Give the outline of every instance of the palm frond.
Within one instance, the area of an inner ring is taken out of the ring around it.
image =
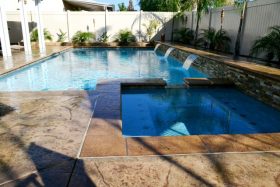
[[[201,32],[200,37],[198,40],[198,44],[204,47],[208,46],[208,48],[212,50],[216,50],[227,51],[229,48],[231,40],[226,31],[224,30],[219,30],[217,31],[213,28],[209,28],[211,29],[202,29],[202,34]]]
[[[186,28],[181,28],[183,29],[175,30],[174,34],[175,40],[175,41],[180,42],[186,44],[191,44],[193,42],[194,38],[194,31],[192,29]]]
[[[251,49],[250,54],[250,55],[254,56],[258,56],[262,54],[262,53],[266,54],[268,60],[271,60],[276,57],[280,62],[280,26],[272,26],[274,27],[270,27],[269,30],[270,32],[266,34],[262,37],[258,38],[254,43]]]

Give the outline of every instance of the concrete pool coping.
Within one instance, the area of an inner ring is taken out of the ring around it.
[[[145,86],[145,81],[147,86],[151,85],[156,86],[163,87],[166,85],[162,79],[147,79],[133,80],[123,79],[121,80],[111,80],[101,81],[97,84],[96,91],[100,94],[96,105],[93,117],[91,121],[79,156],[80,158],[89,157],[135,156],[154,155],[171,155],[197,153],[212,153],[235,152],[261,152],[280,151],[280,133],[254,134],[242,134],[230,135],[226,134],[222,135],[203,135],[181,136],[159,137],[122,137],[122,131],[121,108],[121,89],[123,85],[128,86]]]
[[[24,54],[24,51],[20,51],[20,53],[14,54],[13,55],[10,59],[4,60],[6,59],[0,59],[0,63],[5,63],[5,61],[11,61],[17,63],[14,67],[6,69],[4,67],[0,67],[0,77],[3,76],[20,69],[36,63],[47,59],[51,57],[55,56],[72,49],[80,49],[78,48],[84,49],[88,49],[92,48],[94,49],[99,48],[116,49],[123,48],[144,49],[153,49],[153,47],[151,46],[81,46],[77,47],[71,46],[57,46],[47,45],[47,50],[45,54],[40,54],[37,49],[32,49],[32,50],[34,54],[28,55]]]
[[[12,58],[7,60],[9,61],[10,60],[16,63],[16,64],[14,67],[7,69],[0,67],[0,76],[2,76],[7,75],[7,74],[12,72],[30,65],[49,58],[56,55],[69,50],[73,48],[72,46],[47,46],[47,49],[46,54],[40,54],[38,51],[38,49],[33,49],[33,53],[35,50],[35,54],[29,55],[24,54],[24,52],[22,51],[18,54],[11,57]],[[4,59],[0,59],[0,62],[5,63],[5,61]],[[31,58],[30,60],[28,59]]]

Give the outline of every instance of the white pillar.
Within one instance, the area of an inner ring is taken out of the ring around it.
[[[21,23],[23,38],[25,54],[28,55],[32,54],[30,38],[29,28],[27,15],[26,10],[26,6],[24,0],[19,0],[20,14]]]
[[[107,33],[107,11],[108,11],[106,6],[104,7],[105,9],[105,33]]]
[[[39,48],[41,53],[45,53],[46,51],[45,41],[44,36],[44,29],[40,14],[40,6],[41,0],[35,0],[35,6],[36,18],[38,33],[39,44]]]
[[[0,37],[2,49],[3,56],[6,60],[6,58],[11,56],[11,49],[9,36],[8,29],[7,21],[6,17],[6,13],[3,7],[3,6],[0,5]]]
[[[68,9],[66,14],[67,16],[67,30],[68,42],[71,42],[70,33],[70,29],[69,22],[70,22],[69,18],[70,14],[69,16],[70,12]]]

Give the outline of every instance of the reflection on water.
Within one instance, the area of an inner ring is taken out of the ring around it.
[[[3,59],[4,66],[5,70],[6,70],[10,69],[14,67],[14,65],[12,57],[7,57]]]
[[[264,104],[234,89],[227,88],[203,89],[194,89],[143,89],[125,90],[122,95],[122,108],[123,134],[126,136],[175,136],[186,135],[209,134],[236,134],[259,133],[263,133],[280,132],[280,112],[275,109]]]
[[[161,62],[162,57],[159,53],[157,56],[153,50],[125,48],[117,49],[106,49],[100,48],[98,49],[74,49],[51,58],[47,60],[17,71],[0,79],[0,90],[5,91],[31,91],[54,90],[61,90],[76,89],[83,90],[94,89],[98,79],[131,78],[163,78],[171,84],[182,84],[184,77],[206,77],[201,73],[193,68],[186,70],[182,68],[182,64],[171,58]]]

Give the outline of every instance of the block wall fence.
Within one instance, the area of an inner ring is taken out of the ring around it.
[[[110,41],[114,40],[114,38],[117,32],[122,29],[127,29],[131,30],[138,40],[145,40],[146,29],[144,25],[148,25],[150,20],[158,19],[159,23],[159,26],[157,30],[157,33],[154,37],[155,40],[159,40],[161,33],[166,32],[166,40],[171,40],[172,24],[172,19],[175,13],[169,12],[145,12],[141,11],[129,12],[109,12],[93,11],[95,12],[79,11],[55,12],[41,12],[43,22],[43,26],[49,30],[53,36],[55,42],[57,39],[56,33],[59,33],[60,28],[63,32],[67,32],[67,40],[70,41],[73,35],[78,31],[87,31],[96,33],[97,38],[105,32],[110,36]],[[22,40],[22,36],[20,19],[20,15],[18,11],[13,11],[11,12],[7,12],[7,16],[10,38],[12,43],[17,43]],[[30,31],[36,27],[34,12],[28,12],[28,16]]]
[[[56,41],[59,29],[67,33],[67,38],[69,41],[77,30],[95,32],[98,38],[103,32],[107,31],[111,41],[114,40],[115,34],[121,29],[129,29],[137,36],[137,40],[141,41],[145,39],[145,28],[144,24],[148,24],[150,20],[156,19],[161,23],[153,39],[160,40],[160,35],[164,32],[166,33],[166,41],[171,41],[172,30],[184,27],[195,29],[196,27],[196,11],[186,12],[184,22],[178,19],[174,19],[174,27],[172,27],[173,18],[176,13],[170,12],[145,12],[141,11],[129,12],[104,12],[71,11],[63,12],[54,11],[44,12],[41,13],[44,27],[48,29],[54,37]],[[252,45],[255,40],[266,33],[271,26],[280,25],[280,0],[257,0],[248,3],[248,8],[245,16],[245,20],[241,38],[241,44],[240,55],[248,56]],[[216,9],[210,9],[208,13],[203,14],[200,24],[200,29],[207,29],[210,27],[217,29],[221,29],[221,12],[224,8],[224,19],[222,27],[227,31],[232,41],[230,51],[233,52],[239,24],[241,11],[238,7],[230,6]],[[17,43],[22,40],[21,26],[20,21],[19,11],[7,12],[8,25],[11,43]],[[28,12],[28,18],[30,25],[30,30],[36,26],[35,17],[33,12]]]
[[[245,20],[241,38],[241,45],[240,54],[245,56],[249,56],[250,51],[251,47],[256,39],[266,34],[269,28],[276,25],[280,25],[280,0],[256,0],[248,3],[248,7],[245,16]],[[214,9],[210,9],[209,12],[203,15],[200,24],[200,29],[207,29],[210,27],[214,28],[217,30],[221,28],[221,12],[224,8],[224,18],[222,28],[226,30],[230,37],[232,42],[231,43],[230,51],[233,52],[238,29],[239,28],[241,9],[233,6]],[[191,12],[187,12],[185,15],[186,21],[179,23],[179,27],[186,27],[195,30],[196,26],[196,12],[195,11]]]

